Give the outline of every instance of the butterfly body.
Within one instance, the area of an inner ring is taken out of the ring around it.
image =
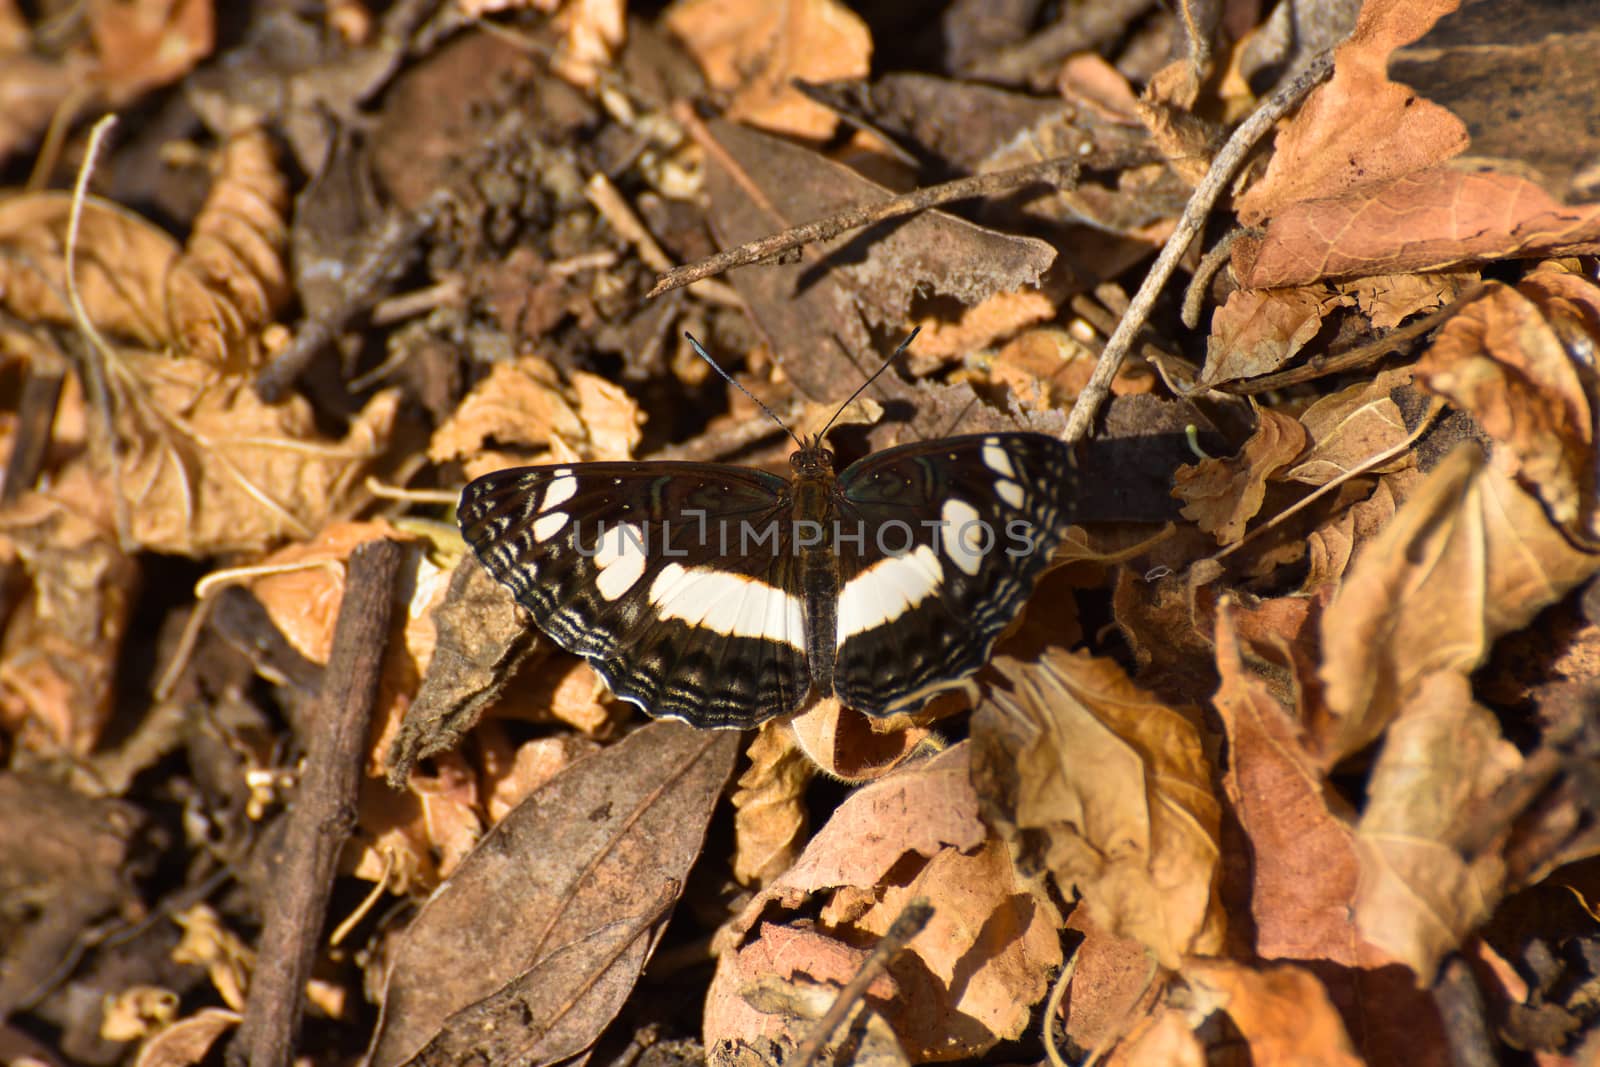
[[[1073,495],[1074,465],[1068,446],[1039,434],[989,434],[941,439],[873,453],[835,474],[832,454],[813,437],[791,456],[792,478],[730,465],[683,463],[598,463],[519,468],[486,474],[465,488],[459,512],[464,536],[490,573],[505,584],[556,644],[589,659],[614,692],[651,713],[709,727],[748,727],[829,694],[873,716],[908,711],[981,667],[1000,632],[1020,610],[1056,544]]]

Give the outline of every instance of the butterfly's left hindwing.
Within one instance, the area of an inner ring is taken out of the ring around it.
[[[588,658],[614,691],[657,717],[677,718],[699,726],[745,726],[796,708],[810,689],[801,606],[787,534],[787,481],[750,468],[691,463],[590,463],[504,470],[480,477],[465,489],[458,512],[463,535],[487,570],[506,586],[559,646]],[[738,544],[746,530],[783,538],[782,543]]]
[[[1020,611],[1061,538],[1061,528],[1070,514],[1076,480],[1071,448],[1053,438],[1038,434],[1012,433],[954,437],[895,448],[863,457],[840,474],[839,592],[833,688],[843,703],[873,716],[915,709],[934,693],[977,671],[987,661],[994,641]]]

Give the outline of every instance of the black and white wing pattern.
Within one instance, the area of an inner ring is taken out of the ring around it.
[[[837,555],[839,570],[833,686],[842,703],[874,716],[917,709],[930,696],[982,668],[996,639],[1021,609],[1059,542],[1075,496],[1076,474],[1071,448],[1046,435],[1010,432],[945,438],[872,453],[846,468],[839,476]]]
[[[497,471],[471,482],[463,493],[458,513],[463,535],[489,573],[503,583],[557,645],[589,659],[614,693],[658,717],[677,718],[702,727],[744,727],[798,707],[810,689],[802,598],[797,595],[796,559],[789,545],[788,481],[755,469],[713,464],[657,462],[526,467]],[[775,538],[752,546],[751,531]]]

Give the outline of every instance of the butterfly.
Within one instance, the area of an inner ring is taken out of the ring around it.
[[[1058,544],[1075,495],[1076,469],[1070,446],[1048,435],[1017,432],[957,436],[903,445],[867,455],[836,473],[824,431],[796,441],[789,478],[748,467],[694,462],[594,462],[511,468],[484,475],[465,486],[457,512],[462,534],[488,572],[506,586],[555,644],[588,660],[616,695],[651,714],[709,728],[750,728],[827,695],[872,716],[913,710],[984,666],[996,639],[1020,611]]]

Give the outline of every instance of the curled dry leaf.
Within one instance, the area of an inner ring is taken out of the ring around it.
[[[1248,1045],[1251,1063],[1258,1067],[1361,1067],[1364,1061],[1356,1054],[1343,1023],[1321,983],[1309,971],[1287,964],[1258,971],[1237,963],[1218,960],[1187,960],[1183,976],[1193,986],[1206,987],[1221,998],[1221,1009],[1226,1012]]]
[[[1213,316],[1205,363],[1197,385],[1214,386],[1268,374],[1283,367],[1318,334],[1327,315],[1337,308],[1355,304],[1354,298],[1339,294],[1324,286],[1309,286],[1292,289],[1241,289],[1233,292]]]
[[[106,998],[102,1006],[100,1035],[108,1041],[127,1042],[144,1039],[168,1027],[175,1021],[178,1004],[178,995],[165,987],[146,985],[131,985]]]
[[[0,510],[0,558],[18,565],[25,585],[16,593],[0,639],[0,726],[22,749],[36,752],[87,755],[94,747],[113,710],[117,662],[139,578],[135,562],[118,547],[100,488],[78,467],[56,482],[49,493],[30,493]]]
[[[256,954],[232,930],[228,929],[220,915],[207,904],[197,904],[173,915],[173,920],[183,931],[181,941],[170,951],[173,963],[204,967],[213,986],[226,1004],[234,1010],[243,1010],[246,991],[256,962]]]
[[[623,0],[567,0],[557,15],[554,25],[561,31],[562,39],[553,63],[553,69],[565,79],[581,87],[593,89],[603,72],[613,65],[614,58],[624,45],[626,34],[626,6]]]
[[[765,724],[745,752],[750,765],[740,777],[732,797],[736,843],[733,864],[734,879],[742,885],[759,887],[770,883],[792,865],[803,844],[808,827],[805,790],[813,775],[813,764],[799,748],[788,725],[771,720]]]
[[[866,23],[837,0],[789,0],[768,4],[742,4],[725,0],[681,0],[666,13],[666,24],[697,60],[712,88],[733,94],[726,113],[729,118],[792,136],[822,140],[832,135],[838,122],[833,112],[803,96],[792,84],[796,80],[811,82],[867,78],[873,43]]]
[[[1157,1014],[1140,1019],[1128,1037],[1115,1048],[1107,1061],[1108,1067],[1203,1067],[1207,1062],[1205,1050],[1183,1012],[1173,1008],[1163,1008]]]
[[[497,363],[433,435],[428,454],[435,463],[461,459],[470,477],[523,462],[565,462],[571,460],[629,460],[639,441],[640,416],[632,399],[619,387],[586,373],[575,373],[567,386],[551,364],[536,357],[523,357],[512,363]],[[545,449],[532,458],[497,453],[486,448],[489,442]]]
[[[477,1041],[491,1060],[549,1064],[579,1054],[593,1042],[622,1005],[651,952],[701,843],[712,809],[733,767],[739,737],[729,732],[701,732],[673,722],[655,722],[564,770],[498,824],[418,913],[390,953],[381,1018],[366,1061],[374,1067],[397,1066],[429,1047],[442,1054],[460,1040]]]
[[[1108,931],[1144,942],[1164,965],[1173,968],[1184,954],[1215,952],[1221,947],[1225,918],[1217,893],[1221,808],[1211,789],[1211,770],[1192,711],[1167,706],[1133,684],[1113,661],[1052,650],[1039,661],[1025,664],[1002,656],[994,665],[1011,681],[1012,691],[993,689],[974,717],[975,772],[989,821],[1001,830],[1024,868],[1049,872],[1064,896],[1081,895],[1093,921]]]
[[[1258,426],[1234,458],[1208,459],[1178,469],[1174,474],[1173,496],[1186,502],[1180,512],[1224,545],[1235,543],[1244,536],[1247,523],[1259,510],[1265,498],[1267,482],[1302,455],[1311,437],[1299,421],[1269,409],[1258,409]]]
[[[1498,848],[1483,849],[1474,857],[1464,857],[1452,842],[1464,815],[1489,796],[1522,763],[1516,748],[1502,738],[1495,716],[1473,701],[1466,674],[1443,669],[1420,680],[1386,733],[1368,788],[1368,801],[1357,828],[1362,867],[1355,917],[1364,936],[1414,969],[1421,984],[1431,984],[1438,962],[1489,916],[1504,890],[1505,864]]]
[[[790,721],[790,729],[799,749],[811,763],[828,775],[846,782],[859,783],[882,777],[916,755],[928,755],[942,746],[929,728],[916,724],[924,717],[896,716],[886,720],[875,720],[844,706],[834,696],[820,700]],[[930,702],[929,713],[936,713],[941,700]]]
[[[1311,750],[1324,770],[1374,740],[1412,698],[1420,682],[1439,671],[1469,672],[1482,663],[1494,639],[1525,625],[1540,611],[1600,569],[1600,556],[1575,549],[1551,524],[1539,502],[1504,474],[1483,466],[1477,447],[1464,444],[1431,472],[1385,528],[1366,543],[1322,620],[1323,681],[1330,720],[1312,724]]]
[[[1595,533],[1596,520],[1583,512],[1593,507],[1594,460],[1593,415],[1588,393],[1568,345],[1585,335],[1589,346],[1600,340],[1600,291],[1585,279],[1546,268],[1535,271],[1526,290],[1490,282],[1483,294],[1449,320],[1415,369],[1419,380],[1429,389],[1469,412],[1499,446],[1495,458],[1534,489],[1559,524]],[[1559,294],[1541,288],[1542,275],[1564,291]]]
[[[1017,884],[1003,846],[986,836],[969,779],[965,744],[910,765],[853,793],[812,840],[797,863],[759,894],[730,926],[707,1003],[704,1034],[708,1045],[725,1040],[753,1041],[786,1033],[785,1019],[759,1009],[749,988],[768,973],[790,981],[797,975],[843,982],[855,972],[863,953],[853,946],[881,935],[913,896],[927,897],[935,912],[930,924],[888,968],[891,983],[867,993],[877,1010],[883,1013],[914,1062],[976,1057],[1002,1039],[1020,1036],[1028,1021],[1030,1006],[1044,996],[1049,974],[1061,961],[1055,909]],[[779,925],[774,911],[808,910],[821,903],[819,921]]]
[[[263,353],[258,334],[289,301],[290,287],[284,258],[287,241],[288,182],[279,168],[273,141],[262,126],[246,125],[230,134],[217,156],[217,175],[194,222],[184,250],[167,283],[167,314],[172,329],[186,352],[238,374],[256,369]]]
[[[1328,793],[1315,762],[1302,746],[1302,731],[1292,709],[1282,705],[1270,686],[1247,668],[1236,623],[1236,606],[1227,600],[1218,607],[1215,636],[1221,686],[1212,700],[1228,734],[1228,764],[1222,785],[1251,847],[1249,911],[1254,922],[1256,954],[1266,959],[1330,960],[1348,966],[1377,966],[1388,959],[1363,940],[1355,924],[1354,905],[1361,870],[1354,831],[1347,819],[1329,809]]]
[[[243,1016],[234,1011],[210,1007],[178,1021],[152,1038],[142,1046],[133,1067],[196,1067],[207,1060],[210,1050],[217,1040],[237,1026]]]
[[[354,419],[342,441],[324,437],[317,428],[310,403],[300,396],[272,406],[260,401],[246,377],[220,377],[202,361],[131,354],[120,357],[118,429],[124,440],[119,491],[127,501],[134,540],[147,549],[191,556],[263,550],[290,536],[306,537],[347,506],[371,463],[381,454],[394,425],[401,397],[396,389],[376,394]]]
[[[374,778],[362,778],[357,803],[357,830],[345,852],[345,865],[352,875],[368,882],[381,883],[395,893],[426,894],[451,875],[482,836],[484,826],[478,776],[459,753],[449,752],[437,755],[429,765],[428,773],[412,772],[405,781],[405,792],[398,792]]]

